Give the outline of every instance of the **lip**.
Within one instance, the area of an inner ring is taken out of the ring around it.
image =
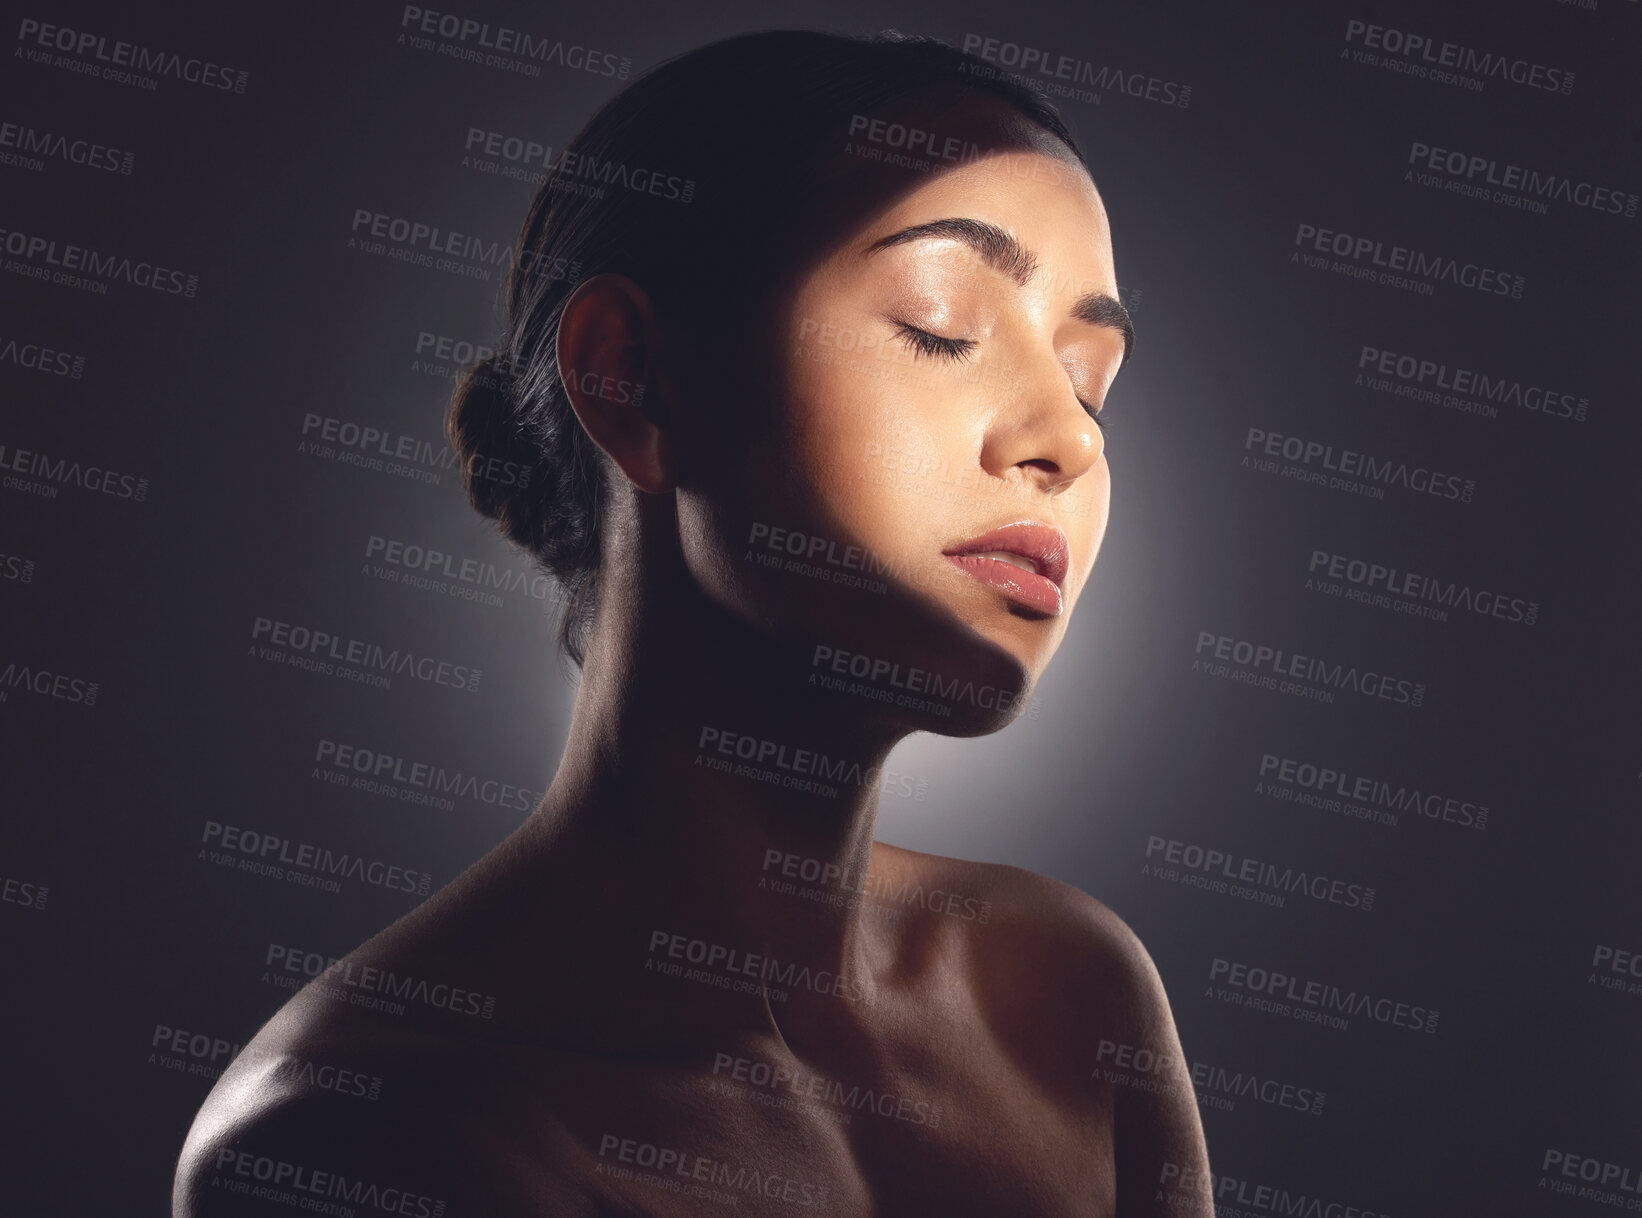
[[[1049,616],[1057,616],[1062,612],[1064,583],[1069,565],[1069,546],[1065,535],[1059,528],[1036,521],[1023,520],[1007,524],[943,550],[943,554],[970,575],[1002,592],[1018,604]],[[988,550],[1018,555],[1033,562],[1038,571],[1030,572],[999,559],[982,556]]]

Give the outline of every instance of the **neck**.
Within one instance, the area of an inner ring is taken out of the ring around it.
[[[604,586],[561,766],[535,818],[543,845],[567,847],[582,875],[595,866],[617,880],[630,917],[620,918],[636,964],[647,958],[698,967],[690,940],[821,971],[869,985],[859,890],[866,884],[883,763],[909,728],[889,720],[877,705],[811,684],[808,645],[763,633],[706,599],[683,572],[650,556]],[[794,993],[795,1005],[836,1012],[844,998]]]

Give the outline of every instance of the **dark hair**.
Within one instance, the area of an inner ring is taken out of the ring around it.
[[[556,331],[566,302],[580,279],[607,272],[624,274],[646,289],[661,316],[679,327],[724,327],[748,316],[794,259],[791,220],[823,191],[819,163],[841,147],[852,116],[882,114],[885,104],[924,95],[942,99],[981,93],[1002,100],[1064,143],[1081,164],[1082,152],[1052,106],[1041,95],[1004,79],[995,66],[934,39],[885,32],[867,40],[805,30],[736,35],[659,64],[605,104],[568,145],[534,198],[520,236],[507,288],[508,319],[494,355],[465,371],[450,406],[446,431],[461,460],[469,500],[561,582],[567,602],[559,630],[560,646],[580,666],[597,601],[601,514],[606,494],[604,459],[570,408],[555,360]],[[506,479],[487,476],[496,469],[523,469],[525,477]]]

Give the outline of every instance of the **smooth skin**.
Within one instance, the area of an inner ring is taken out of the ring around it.
[[[639,283],[603,274],[577,287],[557,335],[560,368],[576,368],[571,404],[611,466],[600,599],[563,760],[540,808],[500,846],[286,1004],[217,1083],[190,1132],[177,1173],[175,1215],[266,1214],[259,1185],[336,1202],[371,1184],[408,1214],[461,1216],[774,1214],[1212,1216],[1204,1137],[1164,988],[1142,944],[1110,910],[1078,889],[1018,868],[934,857],[872,840],[891,748],[914,729],[970,736],[1000,729],[1017,712],[1059,644],[1106,528],[1109,482],[1098,411],[1126,353],[1121,327],[1073,316],[1080,295],[1117,294],[1107,217],[1092,181],[1055,141],[995,101],[899,115],[945,126],[986,150],[978,160],[908,177],[904,191],[812,261],[751,334],[709,350],[681,343]],[[1023,518],[1061,527],[1071,549],[1061,614],[1028,611],[942,556],[952,544]],[[1008,697],[959,699],[940,717],[812,683],[817,645],[925,668]],[[887,594],[759,562],[758,524],[861,547],[881,559]],[[830,796],[753,779],[713,747],[728,733],[859,763]],[[873,245],[913,227],[956,218],[997,227],[1032,256],[1033,275],[997,269],[970,241],[947,235]],[[411,998],[399,1015],[359,1004],[384,985],[366,966],[492,998],[490,1015]],[[382,1081],[376,1101],[321,1084],[318,1066],[345,1067]],[[762,394],[764,426],[731,428],[724,395]],[[1149,1051],[1150,1070],[1113,1070],[1114,1045]],[[641,404],[596,389],[625,381],[649,387]],[[839,175],[890,173],[841,151]],[[720,947],[709,976],[690,955]]]

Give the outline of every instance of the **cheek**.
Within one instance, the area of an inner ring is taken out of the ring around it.
[[[1088,578],[1102,543],[1108,525],[1110,497],[1110,479],[1108,462],[1103,456],[1067,494],[1070,499],[1059,514],[1057,521],[1066,532],[1073,558],[1074,568],[1079,574],[1075,591],[1080,592]]]
[[[963,453],[979,452],[978,419],[967,421],[955,394],[939,389],[939,378],[916,362],[893,336],[849,350],[817,345],[795,346],[789,372],[792,474],[808,481],[842,523],[873,527],[873,541],[887,541],[883,529],[894,535],[896,522],[912,523],[913,515],[927,519],[935,504],[915,492],[938,471],[962,468]],[[916,515],[908,510],[909,502],[920,506]]]

